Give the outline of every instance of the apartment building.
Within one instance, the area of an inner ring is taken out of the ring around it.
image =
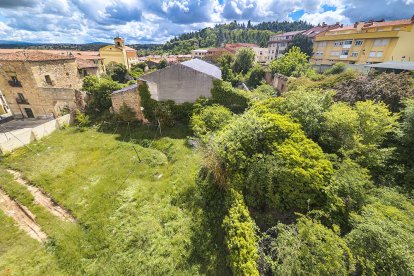
[[[304,30],[300,30],[302,31],[298,31],[288,32],[271,36],[269,42],[268,46],[268,50],[269,54],[268,55],[271,60],[281,57],[285,51],[288,45],[288,43],[292,41],[293,37],[299,34],[301,34],[306,31]]]
[[[410,19],[405,19],[386,22],[382,20],[380,21],[358,22],[353,25],[333,29],[315,37],[314,46],[314,54],[310,61],[315,64],[333,64],[339,62],[343,62],[349,64],[369,64],[390,61],[414,61],[414,49],[413,45],[414,41],[414,16]]]
[[[255,61],[259,63],[268,63],[270,60],[269,53],[269,49],[267,48],[254,47],[252,48],[255,53]]]

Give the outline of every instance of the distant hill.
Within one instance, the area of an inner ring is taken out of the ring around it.
[[[162,49],[176,54],[187,54],[192,50],[198,48],[219,47],[227,43],[254,43],[262,47],[267,47],[270,36],[275,33],[282,32],[295,31],[309,29],[314,26],[306,22],[302,21],[296,21],[292,22],[288,21],[284,21],[280,22],[276,21],[270,22],[263,22],[256,25],[251,24],[250,21],[246,24],[240,24],[235,21],[227,24],[219,24],[212,28],[207,28],[194,32],[186,33],[172,39],[165,44]]]
[[[35,43],[26,42],[22,41],[14,41],[4,40],[0,40],[0,45],[35,45]]]

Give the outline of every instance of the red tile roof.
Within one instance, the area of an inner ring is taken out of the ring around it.
[[[402,19],[400,20],[389,21],[379,22],[374,22],[376,21],[370,22],[357,22],[353,25],[346,26],[339,28],[337,28],[329,31],[332,31],[351,30],[357,29],[356,26],[358,23],[365,23],[362,28],[364,29],[380,27],[394,26],[401,25],[407,25],[414,24],[413,20],[411,19]]]
[[[65,56],[49,53],[48,53],[41,51],[19,51],[17,52],[1,54],[0,55],[0,61],[42,61],[63,60],[73,60],[76,58],[69,56]]]
[[[83,60],[77,59],[76,61],[78,65],[79,70],[80,69],[91,68],[96,68],[99,66],[97,65],[92,62],[88,60]]]

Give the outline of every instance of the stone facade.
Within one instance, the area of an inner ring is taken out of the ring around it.
[[[141,108],[141,99],[139,95],[138,89],[138,85],[134,83],[134,85],[129,86],[117,91],[114,91],[111,96],[112,104],[113,111],[116,113],[119,113],[120,109],[124,103],[129,107],[134,110],[136,114],[136,118],[141,121],[146,121],[143,115]]]
[[[26,53],[24,52],[20,52],[8,55],[0,55],[0,87],[12,112],[15,117],[20,117],[31,118],[59,116],[65,108],[72,109],[76,107],[75,98],[75,91],[81,88],[81,82],[75,58],[63,57],[45,53],[35,52]]]

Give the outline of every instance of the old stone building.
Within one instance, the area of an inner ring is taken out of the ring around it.
[[[59,116],[68,109],[76,107],[75,98],[81,87],[81,82],[75,57],[58,55],[39,51],[20,51],[7,54],[0,54],[0,88],[14,116],[18,118],[31,118]]]
[[[119,113],[121,108],[124,104],[131,108],[135,113],[138,120],[143,121],[145,120],[141,109],[141,101],[138,90],[138,84],[134,84],[119,90],[113,92],[111,96],[112,104],[113,111],[118,114]]]

